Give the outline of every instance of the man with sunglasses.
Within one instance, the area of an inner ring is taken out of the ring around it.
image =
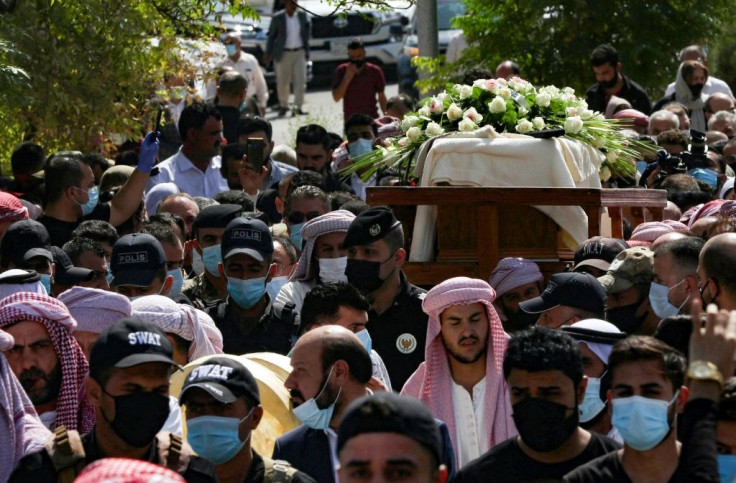
[[[306,222],[325,214],[330,211],[330,205],[326,194],[320,189],[314,186],[306,185],[298,188],[292,193],[287,198],[284,211],[284,223],[288,226],[289,237],[297,250],[301,253],[303,246],[302,229]]]

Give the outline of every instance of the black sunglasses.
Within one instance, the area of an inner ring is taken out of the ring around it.
[[[305,214],[300,212],[293,212],[287,216],[287,220],[292,224],[297,224],[301,223],[305,221],[309,221],[321,215],[321,213],[314,211]]]

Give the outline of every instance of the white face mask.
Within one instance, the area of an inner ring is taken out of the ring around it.
[[[347,282],[347,278],[345,271],[347,264],[347,257],[341,257],[339,258],[322,258],[318,259],[319,267],[319,277],[322,282]]]

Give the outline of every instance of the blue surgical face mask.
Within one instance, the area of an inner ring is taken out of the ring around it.
[[[237,305],[245,309],[253,307],[263,296],[266,291],[266,277],[262,277],[251,279],[240,279],[227,277],[227,291]]]
[[[211,461],[216,465],[220,465],[229,461],[238,454],[250,438],[252,432],[248,433],[246,439],[241,441],[239,435],[239,427],[242,422],[249,418],[254,408],[242,419],[218,416],[203,416],[187,420],[187,440],[192,448],[198,455]]]
[[[112,282],[114,277],[112,271],[111,272],[111,268],[108,267],[107,273],[106,275],[106,279],[109,286]]]
[[[221,277],[217,266],[222,262],[221,253],[221,249],[220,244],[208,247],[202,249],[202,258],[204,266],[207,272],[216,277]]]
[[[355,334],[361,342],[366,349],[366,350],[370,355],[372,348],[372,340],[367,328],[355,333]]]
[[[302,251],[302,229],[306,222],[297,224],[289,225],[289,235],[290,239],[298,251]]]
[[[183,285],[184,280],[181,268],[177,268],[172,270],[168,271],[168,275],[171,275],[173,278],[173,282],[170,290],[168,296],[173,297],[180,295]]]
[[[294,413],[301,422],[312,429],[320,430],[324,430],[328,428],[334,411],[334,407],[341,394],[342,386],[340,389],[334,401],[326,409],[320,409],[316,401],[325,390],[329,382],[334,366],[330,370],[325,382],[317,396],[311,398],[300,405],[293,409]]]
[[[359,156],[364,154],[369,153],[373,150],[373,141],[371,140],[361,138],[348,144],[348,149],[351,158],[355,158]]]
[[[236,54],[237,50],[237,46],[234,44],[227,44],[225,45],[227,53],[228,57],[232,57]]]
[[[649,163],[646,161],[636,161],[636,168],[639,173],[639,174],[643,174],[647,167]]]
[[[718,468],[720,476],[720,481],[724,483],[732,483],[736,482],[736,455],[731,455],[719,454],[717,456]]]
[[[626,444],[636,450],[645,451],[657,446],[667,435],[671,428],[668,418],[668,408],[677,398],[679,391],[677,391],[670,402],[657,399],[635,396],[612,399],[612,424],[618,431]]]
[[[689,298],[685,300],[681,306],[677,307],[671,304],[669,300],[669,292],[674,288],[686,281],[683,279],[672,287],[652,282],[650,288],[649,299],[655,314],[662,319],[674,316],[678,314],[681,307],[686,303]]]
[[[46,290],[48,296],[52,295],[51,294],[51,275],[49,274],[39,274],[41,278],[40,279],[41,284],[43,285]]]
[[[99,191],[97,186],[95,186],[86,191],[88,195],[88,201],[85,203],[79,203],[83,216],[87,216],[94,210],[98,203],[99,197]],[[79,191],[85,191],[80,188],[77,188]]]
[[[716,189],[718,185],[718,173],[713,170],[709,169],[700,168],[696,168],[688,171],[689,175],[696,179],[704,182],[708,184],[712,189]]]
[[[266,291],[269,295],[273,302],[281,289],[288,281],[288,276],[278,276],[280,277],[275,277],[268,283],[266,287]]]
[[[201,275],[205,270],[203,261],[202,256],[197,250],[192,250],[192,268],[193,272],[197,275]]]
[[[588,377],[588,381],[583,401],[579,404],[578,408],[580,415],[579,419],[582,424],[591,420],[601,412],[605,407],[605,402],[601,400],[600,395],[601,378]]]

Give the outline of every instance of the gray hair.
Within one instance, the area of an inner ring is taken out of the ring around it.
[[[722,121],[726,121],[730,123],[736,127],[736,114],[728,111],[718,111],[712,115],[708,122],[708,130],[714,130],[713,126],[717,123]]]
[[[674,123],[674,129],[679,129],[679,118],[674,112],[667,110],[658,110],[651,114],[648,126],[648,130],[651,131],[652,125],[654,121],[666,120]]]

